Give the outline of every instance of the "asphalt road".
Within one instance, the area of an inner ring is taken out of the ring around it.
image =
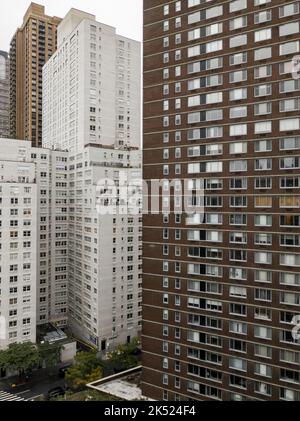
[[[19,386],[13,389],[9,387],[9,384],[13,382],[10,379],[0,382],[0,391],[8,392],[27,400],[32,400],[41,396],[47,394],[48,390],[59,386],[64,387],[65,385],[65,380],[60,378],[57,376],[45,376],[45,373],[34,373],[33,378],[29,380],[26,384]]]

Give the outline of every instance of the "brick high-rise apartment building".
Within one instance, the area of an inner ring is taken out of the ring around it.
[[[56,50],[57,42],[56,31],[61,19],[56,17],[51,17],[46,15],[44,6],[33,3],[31,3],[24,17],[22,26],[18,29],[11,40],[10,51],[11,66],[10,67],[10,79],[11,83],[10,92],[10,125],[11,137],[18,139],[24,139],[32,141],[33,146],[41,146],[42,142],[42,70],[44,65]]]
[[[10,131],[9,117],[10,111],[10,104],[9,91],[10,87],[9,76],[9,57],[7,52],[0,51],[0,137],[6,138],[9,137]]]
[[[201,223],[200,215],[188,216],[174,213],[144,216],[144,289],[143,334],[144,366],[142,386],[144,395],[159,400],[300,400],[300,343],[292,332],[294,316],[300,314],[300,194],[300,83],[297,72],[293,73],[292,58],[300,53],[300,1],[260,0],[211,1],[197,0],[174,1],[144,0],[144,176],[146,180],[157,178],[168,180],[189,178],[191,190],[204,180],[205,193],[205,220]]]

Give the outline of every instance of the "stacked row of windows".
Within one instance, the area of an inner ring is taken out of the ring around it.
[[[292,308],[300,305],[300,293],[284,289],[285,285],[296,286],[300,284],[300,274],[257,267],[251,268],[232,266],[227,268],[218,265],[172,261],[166,259],[162,261],[163,288],[169,289],[172,281],[168,273],[185,274],[195,278],[187,281],[187,290],[195,295],[185,297],[180,293],[162,293],[163,315],[163,353],[170,352],[168,340],[181,340],[185,335],[182,328],[168,325],[171,320],[182,325],[186,319],[188,328],[187,335],[188,342],[197,344],[197,348],[189,347],[186,355],[190,359],[207,362],[216,366],[224,364],[224,354],[199,348],[203,344],[226,350],[224,339],[218,335],[191,330],[193,326],[223,331],[226,322],[222,318],[205,315],[206,311],[231,315],[227,324],[229,332],[238,335],[247,335],[251,329],[255,338],[270,341],[276,337],[282,343],[295,344],[289,327],[284,330],[281,325],[292,323],[293,311],[279,310],[279,326],[275,329],[262,323],[271,321],[276,317],[273,303]],[[239,213],[230,214],[206,212],[200,222],[199,215],[191,215],[185,219],[187,225],[212,224],[230,226],[251,226],[258,227],[254,233],[235,231],[188,229],[186,238],[196,243],[196,247],[164,244],[161,251],[164,256],[174,255],[200,259],[224,260],[225,254],[229,262],[246,262],[251,260],[257,265],[271,265],[274,261],[275,252],[267,250],[226,249],[215,247],[205,247],[205,241],[221,243],[228,239],[231,245],[252,244],[267,247],[275,244],[284,247],[298,247],[300,237],[295,233],[258,232],[260,227],[300,227],[298,215],[245,214]],[[188,159],[220,154],[220,161],[202,162],[188,162],[187,174],[209,173],[218,176],[228,169],[230,173],[260,171],[289,171],[299,168],[299,157],[294,155],[245,159],[221,161],[222,154],[245,154],[298,150],[298,137],[293,132],[279,139],[228,142],[205,145],[190,146],[162,149],[162,160],[181,159],[187,151]],[[298,111],[300,105],[297,97],[265,101],[261,103],[236,105],[229,102],[230,107],[198,110],[200,106],[272,96],[276,93],[284,94],[299,91],[298,79],[278,80],[256,86],[233,88],[225,92],[210,92],[188,97],[187,108],[197,107],[196,111],[188,112],[187,119],[181,114],[163,117],[163,126],[193,124],[228,119],[236,119],[270,114]],[[201,9],[188,15],[188,24],[205,23],[186,32],[189,43],[210,36],[221,37],[227,30],[234,31],[255,24],[266,23],[273,19],[293,16],[299,13],[299,2],[273,6],[269,0],[237,0],[221,5],[210,7],[205,0],[188,0],[188,8],[204,5]],[[260,65],[256,62],[252,68],[199,77],[186,82],[174,81],[174,93],[179,94],[187,87],[188,92],[221,86],[225,83],[249,83],[250,79],[265,79],[278,74],[283,75],[292,73],[291,61]],[[224,372],[190,363],[185,368],[190,381],[186,383],[181,376],[183,369],[182,364],[176,359],[174,366],[175,375],[162,374],[162,384],[167,386],[163,392],[163,399],[170,397],[169,386],[183,393],[189,392],[217,399],[225,397],[221,387],[209,386],[191,378],[195,377],[217,382],[223,382]],[[228,42],[220,39],[187,47],[188,58],[238,47],[246,48],[252,40],[256,43],[270,41],[278,32],[280,37],[299,34],[299,21],[289,22],[271,28],[255,29],[252,36],[249,32],[230,36]],[[264,177],[252,176],[204,179],[202,186],[205,190],[221,190],[228,186],[230,190],[299,188],[299,177],[293,174],[285,176],[281,173]],[[187,75],[224,68],[226,64],[233,66],[268,59],[277,56],[277,46],[257,46],[254,51],[231,53],[227,56],[200,60],[187,65]],[[253,204],[258,208],[299,208],[297,196],[280,196],[257,195],[252,200],[246,195],[235,195],[225,199],[221,196],[207,196],[204,203],[208,207],[221,207],[228,204],[232,208],[245,208]],[[229,352],[248,354],[241,357],[230,356],[229,369],[239,371],[249,371],[248,353],[253,354],[257,362],[262,358],[271,360],[277,352],[267,342],[252,344],[233,338],[228,340]],[[280,399],[296,400],[300,394],[291,388],[272,385],[264,381],[253,381],[232,373],[229,377],[229,386],[264,396],[271,396],[279,390]],[[277,128],[277,121],[258,121],[249,123],[228,125],[228,135],[232,137],[247,136],[252,131],[258,135],[272,134]],[[227,133],[227,127],[211,126],[187,130],[187,141],[221,138]],[[171,91],[167,79],[179,78],[185,73],[182,66],[176,65],[175,69],[163,68],[163,95],[168,96]],[[276,251],[278,266],[298,267],[298,254]],[[247,12],[247,7],[265,5],[271,7],[266,10],[256,9],[250,14],[231,17],[227,21],[206,24],[205,20],[221,18],[228,13]],[[299,53],[300,43],[296,41],[278,43],[278,56]],[[279,381],[299,384],[299,373],[294,369],[279,368]],[[298,118],[285,118],[278,122],[279,132],[291,132],[300,129]],[[290,349],[279,349],[280,362],[299,365],[299,353]],[[272,379],[274,375],[272,364],[255,362],[253,374]],[[162,105],[163,112],[185,108],[185,99],[177,97],[173,100],[163,100]],[[179,241],[186,235],[179,226],[175,229],[163,228],[163,239]],[[165,32],[182,27],[185,17],[175,15],[174,19],[166,20],[161,23]],[[163,53],[163,63],[168,64],[174,53],[175,62],[185,57],[182,49],[175,50]],[[282,285],[282,289],[275,294],[272,289],[247,285],[252,279],[256,282]],[[175,13],[182,11],[180,1],[163,7],[165,19],[175,7]],[[175,174],[185,174],[187,164],[174,164]],[[163,360],[163,370],[173,369],[173,360],[165,356]],[[174,36],[175,46],[181,44],[185,36],[178,31]],[[165,36],[162,43],[166,49],[173,45],[173,37]],[[258,324],[250,324],[232,319],[254,317]],[[236,303],[223,301],[224,296],[250,301]],[[181,142],[184,132],[176,128],[174,141]],[[165,131],[162,143],[168,143],[174,133]],[[174,344],[174,355],[179,357],[183,346]],[[225,285],[220,278],[224,276],[238,285]],[[170,164],[165,164],[162,171],[165,176],[170,175]],[[231,393],[232,400],[243,400],[243,394]],[[201,310],[201,314],[180,311],[184,302],[188,311]],[[176,277],[174,287],[179,291],[183,282]],[[190,179],[190,189],[194,189],[200,180]],[[205,298],[205,294],[217,295],[219,299]],[[168,225],[170,219],[166,215],[163,222]],[[183,217],[176,218],[176,223],[181,224]]]

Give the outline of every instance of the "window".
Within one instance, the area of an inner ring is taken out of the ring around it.
[[[247,234],[245,233],[233,232],[231,233],[230,234],[230,243],[245,244],[247,244]]]
[[[176,61],[181,59],[181,50],[176,50],[175,53],[175,59]]]
[[[247,380],[241,377],[233,375],[231,375],[230,378],[230,386],[237,387],[243,389],[247,389]]]
[[[263,226],[261,227],[268,226],[272,226],[272,215],[255,215],[255,226]]]
[[[280,112],[285,112],[296,111],[300,109],[300,100],[299,98],[295,98],[293,99],[288,99],[280,101],[279,105],[280,107]]]
[[[258,134],[271,133],[272,129],[272,122],[270,121],[262,121],[264,122],[255,123],[255,134]]]
[[[164,127],[168,127],[169,125],[169,118],[170,117],[167,116],[163,117],[163,125]]]
[[[283,196],[279,198],[280,208],[299,208],[299,200],[298,196]]]
[[[214,58],[193,63],[188,64],[188,74],[197,73],[201,71],[208,70],[216,69],[222,67],[223,65],[223,61],[222,57],[220,58]]]
[[[269,396],[273,395],[272,394],[272,386],[268,384],[260,382],[255,382],[254,385],[254,391],[257,393]]]
[[[255,345],[254,348],[254,353],[255,355],[260,357],[265,358],[271,359],[272,357],[272,348],[269,347],[264,345]]]
[[[230,90],[229,93],[229,97],[230,101],[240,100],[248,98],[247,97],[247,88],[237,88],[239,89]]]
[[[175,34],[175,44],[177,45],[181,43],[181,34]]]
[[[272,329],[264,326],[254,326],[254,337],[258,338],[271,340],[272,338]]]
[[[230,136],[243,136],[247,134],[247,124],[238,124],[236,125],[231,125],[230,128]]]
[[[181,83],[180,82],[176,82],[175,85],[175,93],[180,93],[181,91]]]
[[[162,381],[164,385],[168,385],[168,375],[167,374],[163,374],[163,377]]]
[[[258,233],[259,234],[255,234],[255,244],[258,245],[272,245],[272,234]]]
[[[246,305],[242,304],[232,304],[231,302],[229,313],[232,314],[242,316],[246,316],[247,314],[247,309]]]
[[[241,34],[243,35],[239,35],[230,38],[229,43],[230,48],[234,48],[242,46],[247,44],[247,34]]]
[[[270,102],[266,102],[262,103],[256,104],[254,106],[254,115],[266,115],[272,113],[272,103]]]
[[[176,115],[175,118],[175,125],[181,125],[181,115]]]
[[[247,70],[239,70],[241,71],[231,72],[229,75],[229,79],[230,83],[238,83],[247,80]]]
[[[245,142],[240,142],[238,143],[232,143],[228,146],[230,146],[230,154],[240,154],[247,153],[247,143]]]
[[[222,15],[223,13],[223,6],[216,6],[205,10],[205,19],[211,19]]]
[[[230,118],[239,118],[246,117],[247,115],[247,106],[239,106],[241,107],[236,107],[230,108]]]
[[[300,164],[300,161],[298,157],[288,157],[280,159],[280,169],[288,169],[299,168]]]
[[[169,85],[163,85],[163,93],[164,95],[168,95],[169,93]]]
[[[272,186],[272,179],[268,177],[260,177],[255,179],[255,189],[270,189]]]
[[[257,97],[263,96],[267,96],[272,94],[272,85],[270,84],[263,84],[254,87],[254,96]]]
[[[231,351],[232,350],[236,352],[246,353],[247,351],[247,346],[246,342],[240,340],[230,339],[230,343],[229,347]]]
[[[219,41],[213,41],[206,44],[206,53],[210,53],[215,52],[221,50],[222,50],[223,46],[223,41],[221,40],[217,40]]]
[[[169,286],[169,279],[167,277],[163,277],[163,286],[164,288],[168,288]]]
[[[281,18],[285,17],[292,16],[299,13],[299,2],[294,2],[287,5],[279,7],[279,17]]]
[[[300,265],[300,255],[292,254],[281,254],[280,257],[280,265],[287,266],[294,266],[299,267]]]
[[[272,14],[271,10],[267,10],[259,12],[254,15],[254,23],[257,24],[263,23],[271,20],[272,16]]]
[[[254,75],[255,79],[264,78],[268,77],[272,75],[272,65],[264,65],[266,66],[261,66],[254,68]]]
[[[267,29],[258,30],[260,31],[255,31],[255,42],[259,42],[271,39],[272,37],[272,29],[270,28],[265,28]]]
[[[238,358],[230,358],[229,361],[229,367],[236,370],[241,371],[247,371],[247,362],[245,360]]]
[[[229,24],[230,26],[230,30],[234,30],[242,28],[247,26],[247,16],[241,16],[243,17],[238,17],[234,19],[230,20]]]
[[[181,141],[181,132],[175,132],[175,140],[176,142]],[[164,138],[166,137],[168,140],[166,141],[169,141],[169,137],[169,133],[164,133]],[[165,138],[164,141],[166,142]]]
[[[239,65],[247,62],[247,53],[245,52],[241,53],[237,53],[232,55],[230,55],[230,65]]]
[[[289,235],[281,235],[280,238],[280,245],[287,247],[299,247],[300,245],[300,236],[291,234]]]
[[[279,29],[279,35],[281,36],[285,36],[290,35],[295,33],[299,33],[299,22],[291,22],[293,23],[288,23],[280,26]]]
[[[270,0],[254,0],[254,5],[257,6],[269,3],[270,2],[272,1]]]
[[[270,320],[272,320],[271,314],[272,314],[271,310],[265,307],[256,307],[254,311],[254,315],[255,319],[264,320],[272,321]]]
[[[266,289],[259,288],[255,289],[255,300],[269,302],[273,301],[272,300],[272,291],[267,289]]]
[[[283,361],[292,364],[300,364],[300,353],[298,352],[286,350],[281,350],[280,353],[280,361]]]
[[[255,170],[258,171],[264,171],[271,170],[272,168],[272,159],[267,159],[261,158],[263,159],[256,159],[255,162]]]
[[[247,171],[247,161],[245,160],[237,160],[235,161],[230,161],[230,172],[238,172]]]
[[[284,93],[296,91],[300,89],[300,80],[298,79],[296,80],[288,80],[280,81],[279,84],[279,91],[280,93]]]
[[[237,0],[230,2],[229,7],[230,14],[231,13],[236,12],[244,9],[247,8],[247,0]]]
[[[299,118],[295,118],[293,119],[288,119],[280,120],[280,131],[288,131],[299,130],[300,128],[300,120]]]
[[[163,24],[163,29],[164,31],[168,31],[169,29],[169,21],[164,21]]]
[[[216,35],[223,32],[223,24],[213,24],[205,27],[199,28],[193,30],[188,32],[188,40],[190,41],[198,39],[204,36],[209,36]]]
[[[263,47],[265,48],[256,49],[254,52],[254,60],[257,61],[267,59],[272,57],[272,47]]]
[[[247,298],[247,289],[245,287],[231,286],[230,287],[230,296],[235,297],[243,298]],[[236,322],[231,322],[234,323]],[[242,332],[245,333],[247,332]]]
[[[280,226],[285,226],[290,227],[294,226],[296,227],[300,226],[300,219],[298,216],[288,215],[281,215],[280,218]]]
[[[295,53],[299,52],[299,41],[291,41],[293,42],[288,42],[280,45],[279,47],[279,51],[280,55],[294,54]]]
[[[286,400],[289,401],[299,401],[300,399],[300,393],[294,390],[289,389],[285,388],[280,388],[280,399]]]

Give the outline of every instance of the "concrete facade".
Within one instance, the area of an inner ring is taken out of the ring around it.
[[[0,347],[5,348],[10,342],[36,341],[36,325],[51,322],[55,323],[59,326],[65,326],[67,313],[67,244],[62,242],[66,241],[68,235],[67,216],[67,153],[37,148],[32,148],[29,142],[9,139],[0,139],[0,153],[1,221],[1,288],[0,315],[5,318],[6,334],[5,340],[0,341]]]

